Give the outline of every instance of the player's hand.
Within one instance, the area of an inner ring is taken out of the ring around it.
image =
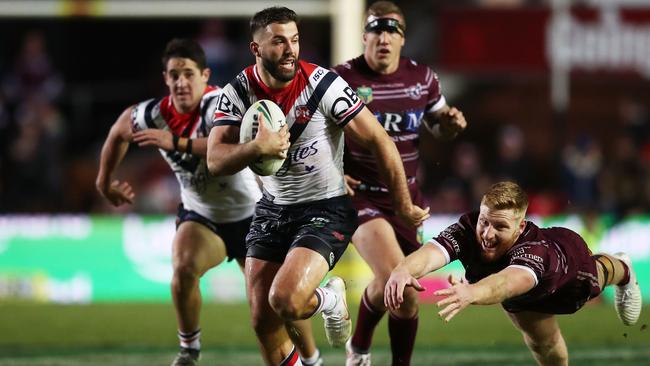
[[[361,183],[362,182],[353,178],[348,175],[344,175],[345,180],[345,184],[346,190],[348,195],[353,196],[355,195],[355,191],[354,191]]]
[[[268,128],[267,124],[264,121],[264,116],[260,112],[259,116],[259,126],[254,141],[261,155],[274,157],[284,159],[287,157],[287,152],[290,146],[289,138],[290,134],[288,130],[288,125],[285,124],[279,131],[275,132]]]
[[[406,207],[402,209],[400,209],[397,213],[403,222],[412,227],[419,227],[424,221],[430,217],[429,213],[430,209],[428,206],[424,209],[416,205],[411,204]]]
[[[473,302],[474,296],[471,285],[467,283],[464,279],[456,280],[451,274],[448,278],[448,280],[452,287],[436,291],[433,295],[440,296],[447,296],[447,297],[437,302],[436,306],[444,308],[437,314],[442,318],[447,322],[448,322],[457,314]]]
[[[118,207],[125,203],[132,204],[134,199],[135,195],[132,188],[128,182],[121,182],[117,180],[113,180],[110,185],[110,186],[105,189],[99,189],[100,194],[108,200],[113,206]]]
[[[392,271],[391,275],[385,286],[384,297],[384,305],[389,309],[393,311],[400,308],[401,304],[404,300],[403,294],[406,287],[410,286],[419,291],[424,291],[425,289],[406,269],[398,267]]]
[[[440,127],[440,131],[443,137],[447,138],[451,138],[455,137],[458,133],[462,132],[467,126],[467,122],[462,112],[454,107],[450,107],[447,111],[443,113],[439,119]]]
[[[168,151],[174,151],[173,141],[173,137],[172,132],[158,129],[149,128],[142,130],[133,133],[133,141],[137,143],[139,147],[150,146],[154,146],[162,149]]]

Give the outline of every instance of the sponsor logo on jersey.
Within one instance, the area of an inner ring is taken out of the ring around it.
[[[370,87],[361,86],[357,88],[357,94],[362,101],[366,104],[369,104],[373,99],[372,88]]]
[[[304,124],[308,122],[311,118],[311,113],[309,109],[306,105],[300,105],[295,107],[295,122],[299,124]]]
[[[330,252],[329,257],[329,264],[331,268],[334,264],[335,256],[333,252]]]
[[[296,169],[297,166],[304,166],[306,172],[311,173],[314,169],[316,165],[309,165],[305,163],[306,159],[319,153],[317,146],[318,141],[314,141],[311,145],[307,145],[297,146],[289,151],[286,159],[282,167],[275,174],[277,177],[284,176],[292,169]]]

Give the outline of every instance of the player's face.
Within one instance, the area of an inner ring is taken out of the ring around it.
[[[257,33],[254,40],[251,44],[251,49],[255,56],[261,58],[263,68],[274,78],[281,82],[289,82],[295,77],[298,64],[299,48],[299,33],[295,22],[291,22],[284,24],[276,23],[272,23]]]
[[[401,50],[405,42],[405,37],[398,31],[381,30],[383,31],[371,31],[363,33],[364,55],[371,68],[376,71],[387,70],[394,71],[397,67],[401,53]],[[389,14],[379,18],[391,18],[399,20],[402,25],[404,19],[397,14]]]
[[[481,252],[481,257],[484,262],[492,262],[497,260],[503,256],[514,244],[526,226],[522,216],[512,209],[498,210],[492,210],[485,205],[481,205],[478,221],[476,227],[476,233]]]
[[[193,60],[186,58],[170,58],[167,63],[166,69],[163,73],[166,85],[167,85],[174,105],[177,110],[182,113],[186,113],[190,111],[199,104],[207,84],[210,73],[209,69],[200,70],[197,65]]]

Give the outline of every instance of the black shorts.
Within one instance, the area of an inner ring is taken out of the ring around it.
[[[311,202],[292,205],[281,205],[275,204],[265,197],[257,203],[255,213],[249,234],[246,238],[247,248],[247,256],[282,264],[289,250],[295,247],[304,247],[314,250],[323,256],[327,262],[331,270],[344,252],[357,226],[357,214],[348,195]]]
[[[250,228],[252,216],[240,221],[229,223],[215,223],[209,219],[193,211],[184,209],[183,205],[179,203],[176,221],[176,229],[178,229],[179,225],[186,221],[191,221],[199,223],[207,227],[222,239],[225,244],[228,261],[239,258],[245,258],[246,250],[245,238]]]

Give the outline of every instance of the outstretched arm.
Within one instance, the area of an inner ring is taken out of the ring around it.
[[[405,287],[410,286],[414,287],[417,291],[422,291],[425,289],[418,283],[417,279],[432,271],[439,269],[447,264],[447,260],[440,247],[433,245],[424,245],[404,259],[391,273],[391,275],[385,286],[384,299],[385,306],[392,310],[398,309],[403,301],[403,295]]]
[[[377,121],[373,114],[365,107],[344,128],[344,132],[356,142],[370,150],[377,161],[381,176],[385,177],[385,182],[389,189],[393,202],[393,207],[404,222],[412,226],[418,226],[429,217],[429,208],[423,209],[413,204],[409,192],[402,161],[399,153],[395,145],[386,132]]]
[[[438,314],[448,322],[452,318],[459,312],[470,304],[483,305],[487,305],[500,303],[508,299],[525,293],[532,289],[536,284],[536,279],[532,273],[524,269],[513,267],[507,267],[499,272],[486,277],[474,284],[469,284],[463,281],[457,282],[450,276],[450,281],[452,287],[434,292],[436,296],[448,296],[438,302],[437,307],[444,307]]]
[[[116,207],[126,203],[132,204],[135,195],[131,187],[128,182],[121,182],[112,178],[113,173],[117,168],[128,150],[129,144],[132,138],[131,116],[133,107],[129,107],[121,114],[111,128],[101,151],[99,170],[96,180],[96,187],[100,194]]]

